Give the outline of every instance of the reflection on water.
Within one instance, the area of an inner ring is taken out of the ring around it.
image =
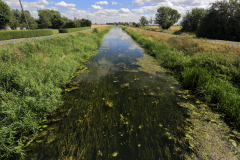
[[[92,159],[117,159],[121,160],[182,159],[189,153],[188,147],[184,137],[184,131],[186,115],[186,110],[177,105],[177,97],[176,92],[180,87],[173,77],[167,74],[165,70],[159,66],[155,59],[145,54],[141,48],[132,41],[130,37],[119,28],[115,27],[104,38],[104,42],[98,51],[100,53],[91,58],[87,65],[88,71],[77,76],[73,81],[78,83],[79,89],[64,95],[65,103],[63,107],[66,109],[73,108],[68,116],[57,123],[50,125],[55,130],[48,135],[41,143],[35,143],[29,151],[28,157],[41,160],[50,159]]]

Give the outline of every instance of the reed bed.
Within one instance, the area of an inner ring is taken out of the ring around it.
[[[96,34],[77,33],[53,37],[49,37],[21,42],[19,43],[3,45],[0,49],[0,127],[0,159],[16,159],[24,155],[24,151],[22,147],[36,131],[39,124],[45,120],[47,116],[55,112],[62,105],[62,98],[61,94],[62,88],[69,82],[71,77],[75,72],[78,67],[95,53],[94,51],[100,46],[103,36],[111,29],[108,28]]]

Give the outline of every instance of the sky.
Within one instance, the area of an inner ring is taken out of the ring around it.
[[[153,21],[155,19],[155,15],[158,8],[163,6],[168,7],[175,9],[180,13],[182,17],[185,15],[187,10],[191,11],[195,7],[208,9],[210,6],[209,4],[214,2],[217,0],[115,0],[111,1],[107,0],[106,1],[88,0],[64,0],[66,1],[58,0],[22,0],[23,10],[29,10],[31,14],[34,18],[38,18],[38,14],[37,10],[43,9],[47,9],[58,10],[62,15],[71,19],[74,19],[75,14],[76,18],[80,18],[90,19],[93,23],[102,23],[125,22],[134,22],[139,23],[140,16],[145,16],[148,20],[152,17]],[[8,4],[11,9],[17,9],[21,10],[19,0],[3,0]],[[183,19],[181,18],[178,23]]]

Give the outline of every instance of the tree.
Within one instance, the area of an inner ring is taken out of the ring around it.
[[[196,32],[201,21],[206,14],[206,10],[205,10],[202,8],[193,8],[191,12],[187,11],[185,17],[183,17],[183,19],[180,24],[181,24],[182,28],[181,31],[186,32]]]
[[[129,26],[129,24],[130,23],[126,22],[122,25],[127,26]]]
[[[15,12],[11,12],[11,16],[10,20],[9,25],[12,30],[16,30],[16,29],[19,25],[19,21],[15,18],[14,13]],[[20,18],[20,17],[19,16],[19,18]]]
[[[141,16],[140,20],[139,20],[142,25],[144,26],[149,23],[145,16]]]
[[[20,23],[19,20],[20,22],[21,12],[17,9],[12,9],[11,11],[17,21]]]
[[[3,28],[4,27],[10,22],[11,16],[10,8],[9,7],[4,1],[0,0],[0,28]]]
[[[64,22],[61,16],[61,13],[59,11],[51,10],[50,9],[51,15],[51,20],[52,26],[50,26],[54,29],[58,29],[62,28],[62,27],[64,24]]]
[[[178,11],[173,9],[169,7],[161,7],[157,10],[158,14],[157,12],[155,19],[155,23],[159,25],[162,29],[168,29],[175,23],[179,20],[181,16],[178,12]]]
[[[138,28],[142,26],[142,24],[141,23],[137,23],[135,26],[135,27],[139,27]]]
[[[30,12],[27,10],[24,11],[27,21],[28,21],[28,24],[30,29],[37,29],[38,25],[34,18],[32,17],[31,16]],[[23,27],[27,27],[26,23],[25,22],[25,18],[23,13],[22,11],[20,19],[21,23],[21,24]]]
[[[227,40],[240,41],[240,4],[237,0],[233,0],[228,2],[224,1],[215,1],[217,2],[211,4],[211,6],[207,11],[207,15],[203,18],[197,31],[197,36],[202,37],[204,37],[212,39],[223,39]]]
[[[152,24],[153,22],[152,16],[150,20],[149,19],[149,24]]]
[[[39,19],[42,25],[46,27],[47,28],[52,25],[51,18],[51,11],[48,9],[44,9],[42,10],[38,10],[38,13]]]

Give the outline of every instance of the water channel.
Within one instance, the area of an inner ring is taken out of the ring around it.
[[[54,130],[49,134],[42,141],[31,146],[28,152],[28,158],[40,160],[77,159],[95,160],[96,159],[136,160],[183,159],[190,151],[188,144],[185,139],[184,127],[186,126],[187,110],[176,103],[179,99],[177,91],[182,88],[175,79],[163,68],[159,64],[156,59],[147,54],[125,33],[118,27],[114,27],[104,38],[103,43],[98,50],[98,54],[92,57],[85,65],[86,70],[84,70],[72,80],[75,84],[75,90],[63,95],[64,99],[63,109],[71,109],[68,116],[53,124]]]

